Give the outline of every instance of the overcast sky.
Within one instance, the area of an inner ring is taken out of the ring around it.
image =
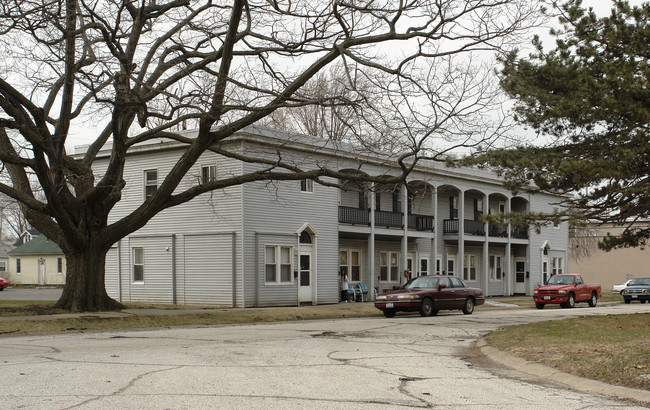
[[[77,123],[74,129],[70,131],[67,144],[68,151],[72,153],[74,146],[88,144],[94,140],[98,133],[105,125],[107,121],[100,121],[94,119],[88,121],[84,124]],[[584,0],[582,4],[586,7],[592,7],[597,14],[602,16],[607,15],[613,6],[612,0]],[[536,32],[545,40],[545,48],[549,49],[554,46],[553,39],[547,34],[551,25],[557,26],[557,20],[549,21],[549,27],[541,28]],[[635,5],[639,5],[644,2],[641,0],[630,0],[630,4]],[[523,43],[521,48],[525,50],[528,44]]]

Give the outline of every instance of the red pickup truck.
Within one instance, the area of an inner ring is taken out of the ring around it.
[[[563,308],[571,308],[575,306],[575,303],[582,302],[588,302],[590,307],[595,307],[599,298],[601,297],[601,284],[585,284],[580,274],[558,274],[551,277],[546,284],[539,287],[533,291],[533,297],[537,309],[542,309],[548,304],[559,304]]]

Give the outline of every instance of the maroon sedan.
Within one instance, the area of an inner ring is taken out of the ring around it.
[[[0,291],[2,291],[7,287],[9,286],[9,282],[5,279],[1,277],[0,278]]]
[[[462,310],[464,314],[473,314],[474,306],[483,304],[485,300],[481,289],[469,287],[466,283],[459,278],[452,276],[421,276],[410,280],[400,289],[378,296],[374,306],[381,310],[386,317],[393,317],[397,311],[419,311],[422,316],[429,316],[436,315],[439,310]]]

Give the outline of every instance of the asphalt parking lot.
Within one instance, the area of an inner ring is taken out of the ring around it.
[[[484,335],[506,324],[516,324],[583,316],[648,312],[647,305],[614,305],[594,308],[580,307],[573,309],[487,309],[468,316],[458,312],[441,312],[438,316],[424,318],[417,315],[399,315],[391,320],[381,317],[132,331],[84,332],[38,336],[7,337],[0,352],[0,374],[3,380],[0,402],[4,408],[51,409],[56,408],[103,409],[109,408],[142,409],[226,408],[231,409],[355,408],[380,409],[425,408],[537,409],[541,406],[560,409],[641,409],[647,406],[623,399],[599,386],[591,390],[581,391],[561,379],[556,373],[540,377],[533,371],[519,371],[485,359],[477,344]]]
[[[19,288],[9,287],[0,292],[0,300],[18,300],[41,301],[55,301],[59,299],[63,289],[55,288],[40,287],[28,288]]]

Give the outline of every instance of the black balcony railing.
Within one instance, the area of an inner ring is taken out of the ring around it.
[[[465,219],[464,222],[464,233],[474,235],[485,235],[485,226],[484,222],[480,221],[469,220]],[[443,221],[444,234],[457,234],[459,230],[459,220],[455,219],[447,219]]]
[[[413,214],[408,214],[408,229],[412,230],[421,231],[434,231],[434,220],[433,216]]]
[[[375,226],[391,228],[403,228],[402,218],[402,214],[393,212],[375,210]]]
[[[489,236],[494,237],[507,237],[508,235],[507,227],[506,227],[499,225],[489,225]]]
[[[464,233],[474,235],[481,236],[485,236],[485,223],[481,221],[470,220],[464,219]]]
[[[512,238],[521,239],[528,239],[528,226],[524,225],[516,225],[511,227],[511,236]]]
[[[459,229],[459,221],[456,219],[445,219],[443,222],[443,230],[444,234],[451,234],[458,233]]]
[[[339,206],[339,214],[338,218],[340,223],[343,223],[357,225],[370,225],[369,211],[365,209],[351,207]]]

